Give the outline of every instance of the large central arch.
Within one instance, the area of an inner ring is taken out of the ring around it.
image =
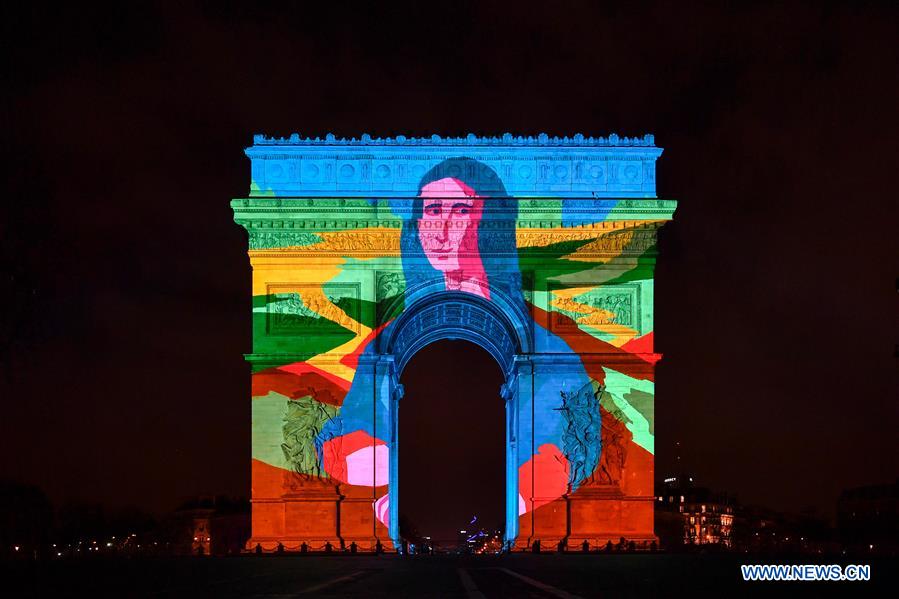
[[[501,367],[506,382],[500,392],[506,404],[505,429],[506,450],[505,461],[506,482],[505,489],[505,542],[510,545],[518,535],[518,495],[517,394],[511,392],[519,376],[520,356],[531,353],[532,333],[523,317],[502,294],[501,290],[494,290],[495,303],[467,293],[446,291],[421,295],[420,299],[406,309],[385,339],[382,359],[395,367],[389,371],[385,392],[390,401],[390,427],[391,432],[389,481],[390,535],[395,544],[400,544],[399,515],[399,401],[403,395],[403,386],[398,382],[407,363],[416,352],[432,342],[445,339],[470,341],[485,349]]]
[[[493,356],[507,375],[512,366],[515,354],[532,353],[532,333],[526,320],[503,295],[502,291],[494,288],[490,301],[468,293],[453,291],[440,291],[424,294],[405,310],[396,320],[390,332],[384,338],[383,352],[394,355],[398,370],[402,370],[412,355],[427,344],[440,339],[460,339],[470,341],[480,346]]]
[[[398,426],[402,370],[417,350],[438,339],[463,339],[477,344],[493,356],[504,372],[506,464],[506,545],[521,551],[539,540],[543,547],[605,544],[623,537],[640,543],[653,541],[654,364],[662,357],[653,350],[653,275],[657,229],[672,217],[676,203],[655,197],[655,163],[661,152],[652,138],[513,136],[498,137],[362,139],[257,137],[247,150],[252,172],[250,195],[232,201],[236,222],[247,230],[253,289],[253,349],[246,357],[252,368],[252,537],[248,548],[293,550],[355,544],[364,550],[399,546]]]

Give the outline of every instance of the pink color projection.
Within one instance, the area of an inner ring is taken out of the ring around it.
[[[347,482],[354,485],[379,486],[388,484],[389,448],[385,445],[378,445],[374,447],[370,446],[356,451],[346,456]]]
[[[419,220],[419,236],[423,250],[433,268],[443,273],[447,290],[461,290],[489,299],[490,293],[478,246],[478,226],[481,220],[484,201],[469,186],[455,178],[444,178],[424,186],[420,196],[423,200],[422,216]]]
[[[362,430],[353,432],[330,440],[322,444],[324,467],[333,478],[349,484],[368,486],[380,486],[388,484],[389,466],[389,449],[382,440],[373,438]]]
[[[389,527],[389,495],[385,494],[374,502],[374,511],[377,518],[380,522]]]

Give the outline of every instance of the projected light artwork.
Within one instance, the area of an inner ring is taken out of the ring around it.
[[[489,352],[506,374],[500,398],[506,405],[506,547],[524,550],[537,539],[546,550],[561,542],[571,546],[653,538],[654,365],[660,357],[653,349],[653,277],[656,230],[672,217],[676,202],[655,198],[655,160],[661,155],[652,138],[516,137],[503,137],[347,139],[256,138],[248,150],[252,176],[250,196],[232,201],[236,222],[248,230],[253,282],[252,416],[252,548],[347,546],[392,548],[401,544],[398,513],[398,461],[403,457],[397,428],[403,390],[398,379],[412,355],[431,342],[448,338],[473,341]]]

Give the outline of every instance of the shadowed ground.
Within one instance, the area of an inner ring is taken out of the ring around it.
[[[517,555],[493,557],[420,556],[404,558],[397,556],[251,556],[228,558],[181,558],[109,559],[3,564],[6,596],[201,597],[235,597],[282,598],[300,596],[351,597],[568,597],[721,596],[775,595],[794,596],[883,596],[898,583],[893,560],[841,560],[837,563],[871,563],[870,582],[842,582],[746,583],[740,579],[739,563],[786,563],[772,558],[720,555]],[[792,563],[813,563],[808,557]],[[824,559],[818,563],[833,563],[837,560]]]

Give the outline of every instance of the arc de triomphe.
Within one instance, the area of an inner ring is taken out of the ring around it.
[[[252,164],[250,195],[232,201],[236,222],[248,231],[253,294],[252,405],[252,547],[297,549],[304,541],[312,550],[325,544],[392,547],[400,542],[398,507],[400,440],[397,434],[403,390],[398,381],[412,354],[434,340],[466,339],[488,350],[506,374],[500,395],[506,406],[506,543],[519,550],[539,539],[546,550],[563,540],[569,544],[653,540],[654,366],[661,356],[653,350],[653,280],[657,229],[672,218],[676,202],[656,199],[656,161],[662,152],[651,137],[520,137],[507,134],[500,137],[429,138],[270,138],[258,134],[246,152]]]

